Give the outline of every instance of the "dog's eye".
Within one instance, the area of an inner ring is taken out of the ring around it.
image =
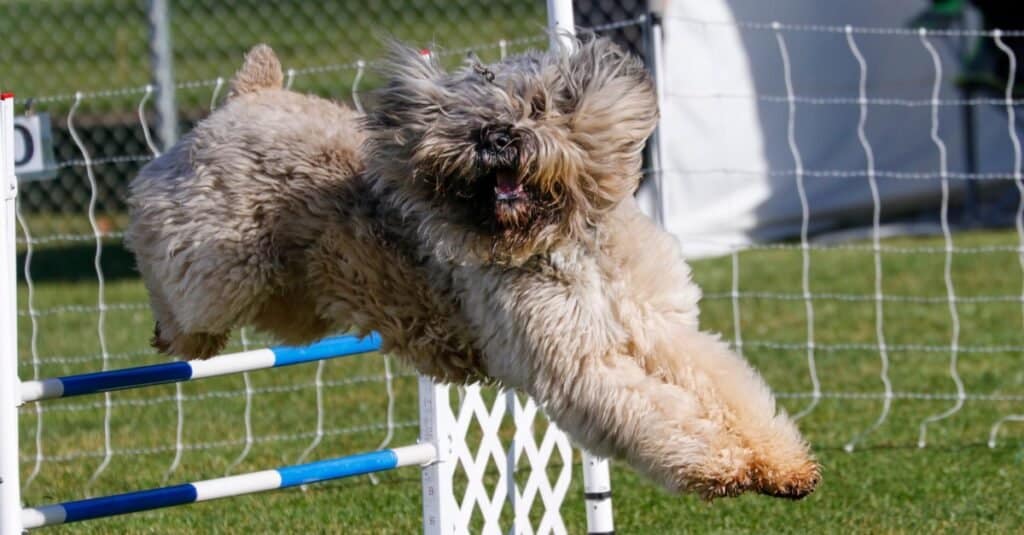
[[[473,67],[475,72],[480,75],[488,82],[493,82],[495,77],[494,73],[486,67],[478,62],[473,64]]]

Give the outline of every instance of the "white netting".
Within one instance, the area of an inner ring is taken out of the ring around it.
[[[674,228],[691,251],[729,254],[708,274],[697,264],[697,279],[705,281],[704,315],[764,371],[786,405],[818,444],[853,450],[864,442],[879,445],[986,442],[996,448],[1002,435],[1014,437],[1005,424],[1019,421],[1024,392],[1020,368],[1024,238],[1020,130],[1014,114],[1024,102],[1015,91],[1018,58],[1003,39],[1021,37],[1021,31],[879,27],[730,20],[730,16],[771,11],[767,6],[744,2],[729,3],[730,14],[685,1],[679,15],[668,14],[666,31],[687,32],[716,44],[731,39],[745,47],[751,83],[728,88],[729,58],[717,57],[715,66],[700,60],[714,45],[690,51],[698,57],[676,71],[678,75],[719,77],[709,82],[667,82],[664,100],[684,111],[670,117],[720,118],[720,123],[702,125],[708,137],[677,137],[695,148],[670,145],[662,150],[683,152],[657,172],[662,181],[710,206],[719,201],[695,185],[718,180],[728,184],[769,183],[764,212],[720,211],[719,224],[750,229],[732,236],[699,217],[679,218]],[[995,92],[950,93],[961,77],[956,50],[978,46],[974,40],[993,42],[1009,62],[1009,76]],[[719,150],[706,139],[724,140],[749,124],[738,120],[741,108],[760,118],[768,159],[763,169],[726,156],[711,164],[693,152]],[[976,135],[991,144],[978,168],[950,165],[952,146],[962,151],[962,136]],[[976,190],[989,196],[983,210],[1003,209],[1002,230],[955,234],[984,226],[968,217]],[[775,236],[789,236],[795,243],[751,244],[746,236],[759,234],[752,217],[773,224],[771,209],[786,213],[785,228]],[[930,165],[899,168],[894,154],[919,141],[930,143]],[[908,223],[893,214],[908,211],[907,195],[900,199],[891,184],[911,182],[934,189],[915,198],[919,206]],[[972,111],[978,134],[965,133],[944,124],[954,109]],[[851,235],[864,243],[820,234],[854,225],[861,229]],[[823,142],[836,154],[860,156],[839,162],[820,157]],[[904,65],[906,73],[893,71],[893,63],[910,56],[923,66]],[[826,8],[792,8],[801,17],[819,16]],[[835,201],[835,194],[867,198],[862,203]],[[907,233],[931,235],[935,238],[891,240]],[[665,63],[685,47],[666,49]],[[776,278],[767,264],[785,272],[785,280]],[[742,194],[724,200],[746,206]],[[888,126],[901,120],[907,123],[904,132]],[[827,128],[829,141],[813,139]],[[700,117],[701,105],[717,111]],[[795,364],[797,354],[805,361],[802,372]]]

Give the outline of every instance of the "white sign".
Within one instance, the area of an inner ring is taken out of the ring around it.
[[[51,179],[56,176],[56,169],[54,164],[53,147],[49,115],[44,113],[35,113],[31,115],[15,117],[14,123],[15,139],[15,173],[20,182]]]

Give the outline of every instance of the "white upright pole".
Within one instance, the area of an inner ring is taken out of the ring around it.
[[[651,178],[655,181],[657,201],[656,220],[660,226],[664,227],[666,214],[665,199],[663,185],[666,153],[663,141],[664,114],[662,112],[656,129],[648,141],[651,148],[651,160],[650,164],[654,172]],[[647,24],[650,56],[648,60],[648,67],[654,79],[658,105],[658,109],[663,109],[664,84],[663,37],[661,20],[653,14],[649,14],[649,18]]]
[[[171,43],[169,4],[168,0],[149,0],[147,6],[147,14],[149,25],[149,46],[152,64],[152,82],[156,90],[157,131],[160,141],[160,150],[165,151],[177,141],[178,132],[173,63],[173,49]]]
[[[0,94],[0,183],[2,203],[0,222],[0,535],[18,535],[22,534],[20,484],[18,407],[21,403],[17,358],[17,327],[15,225],[15,204],[17,193],[17,183],[14,172],[14,131],[13,118],[14,100],[12,94]]]
[[[569,50],[574,48],[575,25],[574,20],[573,4],[572,0],[547,0],[548,26],[551,36],[551,47],[554,48],[561,46]]]
[[[614,523],[612,503],[611,481],[608,461],[584,451],[583,456],[583,473],[588,535],[609,535],[614,533]]]
[[[430,443],[434,445],[437,457],[436,461],[422,469],[422,487],[423,531],[425,535],[446,535],[459,532],[456,528],[458,509],[453,491],[454,460],[451,444],[451,433],[454,426],[454,421],[449,401],[449,387],[435,384],[427,377],[419,376],[419,405],[420,443]]]

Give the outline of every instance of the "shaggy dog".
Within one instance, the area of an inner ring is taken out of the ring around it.
[[[219,352],[233,327],[250,323],[291,343],[308,342],[335,330],[380,331],[387,348],[424,373],[446,382],[491,381],[529,393],[576,442],[596,454],[621,458],[670,490],[693,491],[710,498],[752,491],[798,499],[815,489],[820,472],[793,422],[777,409],[769,389],[755,371],[715,336],[698,331],[698,290],[673,238],[644,217],[631,197],[640,177],[641,149],[656,123],[657,107],[652,85],[640,62],[604,39],[591,39],[568,50],[528,53],[485,66],[475,59],[451,74],[410,48],[394,45],[381,70],[389,81],[365,119],[338,104],[281,89],[281,67],[269,47],[255,47],[232,83],[231,99],[164,155],[145,167],[132,185],[130,242],[149,290],[157,323],[154,344],[165,352],[201,359]]]

